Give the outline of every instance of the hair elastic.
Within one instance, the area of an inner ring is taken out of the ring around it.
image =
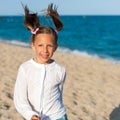
[[[39,28],[34,29],[36,30],[31,30],[31,33],[35,35],[39,29]]]
[[[57,29],[53,30],[58,34],[58,30]]]

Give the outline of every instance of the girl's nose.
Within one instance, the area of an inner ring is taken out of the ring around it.
[[[43,52],[46,52],[44,53],[48,52],[47,46],[44,46],[43,48]]]

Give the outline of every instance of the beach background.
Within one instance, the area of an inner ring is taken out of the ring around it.
[[[66,107],[69,120],[120,120],[120,58],[120,16],[60,16],[64,24],[64,29],[58,33],[59,37],[59,47],[57,51],[53,57],[59,63],[65,67],[67,72],[67,76],[64,88],[63,100]],[[34,55],[30,47],[30,40],[31,32],[27,31],[23,24],[23,16],[4,16],[0,18],[0,120],[24,120],[20,115],[15,109],[13,102],[13,96],[14,86],[16,78],[19,65],[25,61],[32,58]],[[54,27],[51,21],[40,15],[41,24],[46,24]]]

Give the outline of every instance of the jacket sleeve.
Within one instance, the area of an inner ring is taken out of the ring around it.
[[[63,86],[66,78],[66,72],[65,68],[62,68],[61,73],[61,81],[59,85],[59,87],[62,95],[63,90]]]
[[[18,73],[15,85],[14,92],[14,103],[17,110],[26,120],[30,120],[33,114],[34,115],[39,115],[34,111],[33,111],[29,103],[27,96],[27,82],[25,76],[25,72],[23,68],[21,66],[18,71]]]

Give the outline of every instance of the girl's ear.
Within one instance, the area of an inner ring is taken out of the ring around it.
[[[54,48],[54,52],[57,50],[58,46],[58,44],[56,44]]]
[[[32,41],[31,46],[32,50],[35,51],[35,46],[33,42]]]

